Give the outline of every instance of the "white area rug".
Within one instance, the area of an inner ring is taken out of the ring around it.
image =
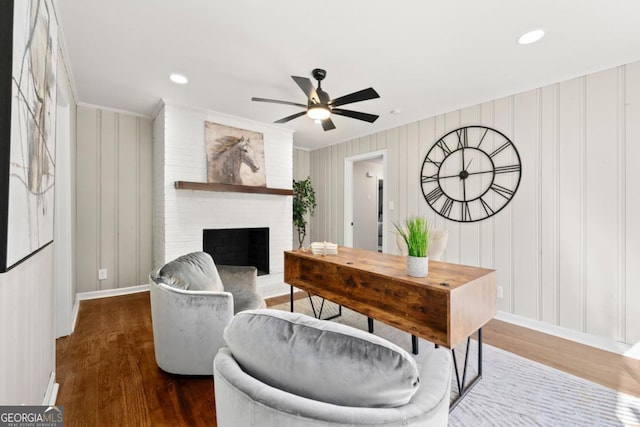
[[[640,426],[640,398],[628,395],[491,346],[483,344],[483,377],[478,383],[450,414],[449,427],[488,426],[563,426]],[[374,324],[374,333],[411,352],[411,335],[377,321]],[[341,316],[333,320],[367,331],[367,317],[343,307]],[[475,377],[477,369],[477,343],[472,339],[469,355],[471,363],[468,368],[467,379]],[[312,315],[308,298],[295,301],[295,311]],[[424,355],[434,347],[432,343],[420,339],[419,355],[415,356],[418,362],[422,362]],[[327,302],[321,317],[325,318],[337,312],[337,305]],[[464,363],[464,348],[455,350],[461,377]],[[289,311],[289,302],[272,308]],[[316,309],[320,306],[321,299],[314,297]],[[452,384],[457,393],[454,376]]]

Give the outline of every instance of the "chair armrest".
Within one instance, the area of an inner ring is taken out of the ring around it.
[[[268,426],[281,425],[371,426],[447,426],[452,362],[449,354],[440,354],[428,362],[428,366],[423,368],[422,375],[436,374],[434,381],[429,380],[417,391],[423,396],[413,398],[408,404],[399,407],[385,408],[349,407],[327,403],[299,396],[284,390],[269,386],[246,373],[233,357],[228,347],[222,347],[215,357],[213,364],[216,408],[219,425],[247,426],[255,424],[255,419],[269,419]],[[431,386],[438,388],[432,392],[428,390]],[[450,350],[441,349],[446,353]],[[449,391],[444,390],[449,385]],[[448,373],[449,379],[444,378]]]
[[[218,272],[226,291],[230,292],[235,295],[251,293],[257,293],[257,271],[256,267],[250,266],[239,266],[217,265]]]
[[[211,363],[217,350],[224,345],[223,331],[233,316],[234,299],[232,293],[215,291],[194,291],[178,289],[150,280],[150,297],[155,356],[158,366],[166,372],[185,375],[212,375]]]
[[[451,354],[451,350],[441,347],[430,351],[426,356],[420,371],[421,384],[416,393],[412,398],[408,407],[413,406],[418,409],[416,413],[422,413],[426,411],[434,412],[434,416],[444,421],[443,426],[447,424],[453,369],[453,362]]]

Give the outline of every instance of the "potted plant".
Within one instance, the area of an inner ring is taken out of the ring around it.
[[[428,273],[428,252],[430,228],[430,224],[426,218],[418,216],[413,216],[405,220],[404,228],[395,222],[394,224],[397,231],[407,245],[408,252],[407,261],[407,274],[414,277],[425,277]]]
[[[298,249],[302,249],[304,240],[306,236],[307,214],[311,216],[313,215],[316,204],[315,192],[311,183],[310,177],[304,180],[293,180],[293,223],[296,228],[298,235],[299,246]]]

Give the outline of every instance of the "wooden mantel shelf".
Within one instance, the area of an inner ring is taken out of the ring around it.
[[[263,187],[236,185],[212,183],[193,182],[183,181],[175,181],[175,188],[178,189],[223,192],[259,193],[264,194],[287,195],[293,195],[293,190],[291,189],[268,188]]]

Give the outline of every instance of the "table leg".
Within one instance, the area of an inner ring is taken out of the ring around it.
[[[294,288],[291,284],[290,286],[290,311],[293,312],[294,310]]]
[[[454,365],[454,367],[458,392],[458,396],[451,401],[449,412],[451,412],[479,381],[482,377],[482,329],[480,328],[477,332],[478,339],[477,340],[478,344],[477,367],[477,375],[466,385],[466,375],[468,363],[469,362],[468,357],[471,337],[468,337],[467,341],[467,345],[465,353],[465,360],[463,370],[462,381],[460,380],[456,357],[455,353],[455,349],[451,349]]]
[[[369,333],[373,333],[374,329],[374,326],[373,319],[370,317],[367,318],[368,322],[368,331]]]
[[[315,305],[313,301],[311,293],[307,292],[310,304],[311,307],[313,312],[313,316],[318,319],[325,320],[331,320],[341,316],[342,314],[342,305],[338,305],[338,313],[329,317],[322,319],[322,313],[326,299],[322,297],[322,301],[318,311],[316,311]]]
[[[418,337],[414,335],[412,335],[412,351],[414,355],[417,355],[419,352],[419,344]]]

